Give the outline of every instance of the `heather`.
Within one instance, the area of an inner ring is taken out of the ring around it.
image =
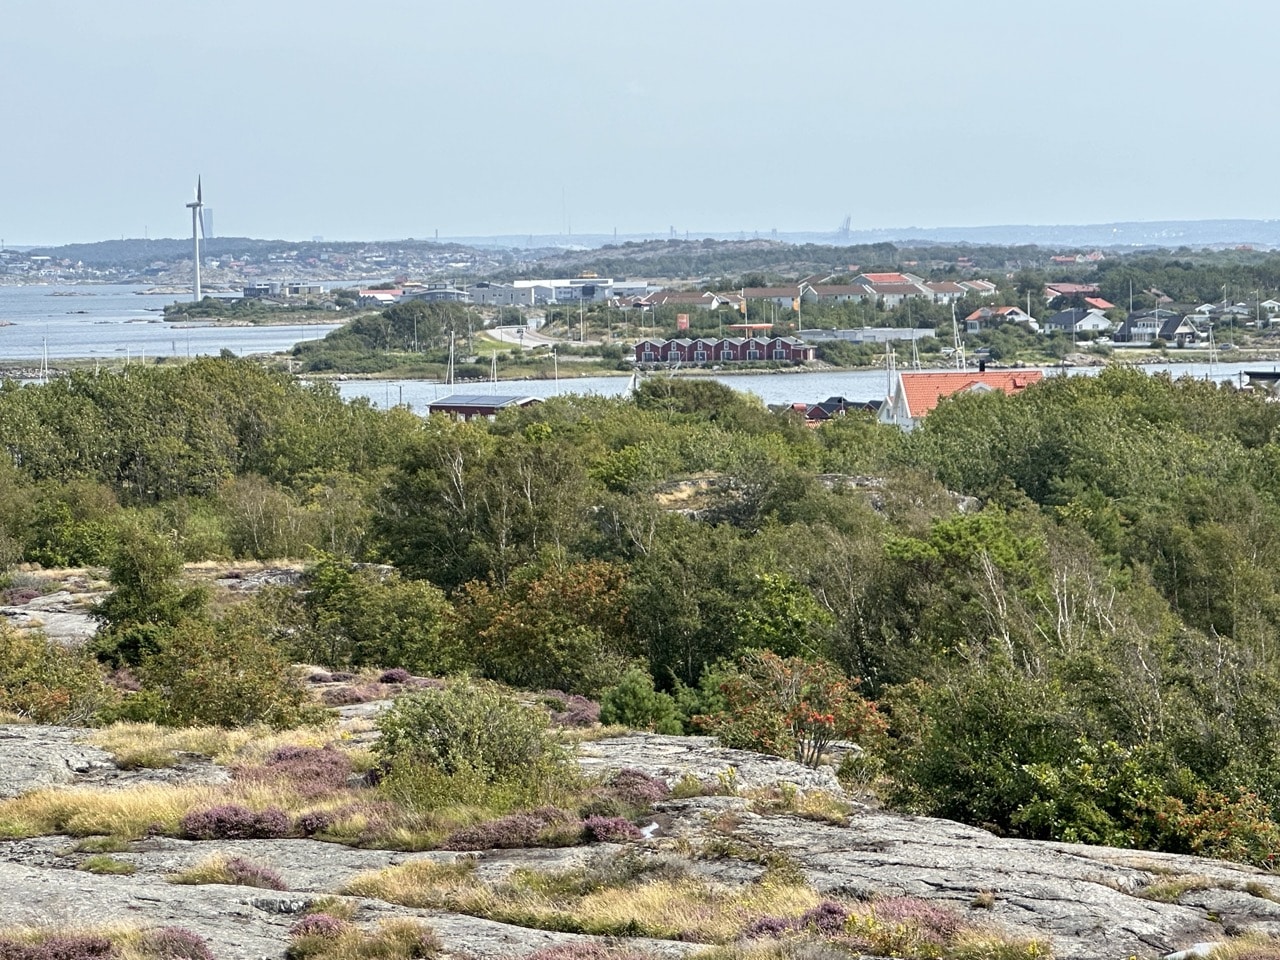
[[[1280,409],[1255,391],[1109,368],[1092,377],[1053,377],[1016,396],[966,394],[946,399],[908,435],[853,412],[814,429],[708,379],[650,378],[629,398],[561,397],[481,423],[374,410],[237,360],[204,360],[0,390],[0,577],[20,562],[101,564],[114,591],[95,610],[102,628],[88,658],[29,635],[0,635],[0,710],[28,719],[286,730],[326,714],[292,664],[301,661],[355,681],[323,695],[353,705],[399,693],[404,701],[438,692],[417,678],[499,682],[531,692],[547,725],[582,731],[598,717],[636,729],[713,733],[726,742],[817,763],[839,755],[849,785],[898,809],[985,825],[1012,836],[1142,847],[1268,864],[1280,839],[1280,673],[1272,644],[1280,625],[1280,571],[1263,560],[1280,535]],[[540,806],[578,807],[552,749],[509,767],[479,740],[452,755],[426,737],[411,751],[389,731],[397,756],[379,755],[379,799],[411,812],[412,823],[365,810],[328,826],[309,820],[302,832],[419,846],[477,822]],[[271,588],[251,597],[213,595],[186,576],[183,560],[308,555],[301,589]],[[243,773],[289,796],[246,805],[285,808],[291,819],[344,806],[322,771]],[[140,766],[162,765],[164,750],[131,758]],[[534,743],[517,722],[516,756]],[[154,818],[171,830],[186,809]],[[627,815],[601,806],[574,815]]]

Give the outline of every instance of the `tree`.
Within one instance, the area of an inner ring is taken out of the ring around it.
[[[555,559],[522,568],[504,585],[481,581],[466,584],[457,600],[461,644],[472,652],[483,675],[525,689],[555,689],[593,696],[617,682],[639,651],[626,627],[626,573],[623,567],[601,561],[570,563]]]
[[[208,597],[206,589],[183,585],[179,579],[182,569],[181,558],[168,540],[137,525],[127,525],[120,530],[109,565],[109,577],[113,590],[92,611],[104,627],[92,644],[98,657],[116,666],[137,666],[147,655],[158,651],[161,638],[172,628],[203,615]]]
[[[396,571],[356,566],[324,553],[305,575],[303,603],[306,624],[291,637],[290,648],[299,657],[333,667],[401,667],[420,674],[441,675],[469,668],[474,662],[458,643],[452,608],[442,591],[427,581],[403,580]]]
[[[768,651],[752,651],[739,658],[736,669],[721,685],[728,707],[721,713],[702,720],[725,745],[790,757],[809,766],[816,766],[834,740],[876,740],[885,729],[875,705],[856,694],[857,681],[851,681],[829,662],[780,657]]]

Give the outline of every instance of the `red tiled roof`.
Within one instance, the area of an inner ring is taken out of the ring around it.
[[[1096,284],[1086,284],[1063,282],[1061,283],[1052,283],[1046,284],[1046,290],[1055,292],[1056,295],[1069,296],[1077,294],[1088,295],[1095,295],[1100,292]]]
[[[1084,302],[1088,305],[1096,309],[1103,310],[1113,309],[1116,305],[1100,297],[1085,297]]]
[[[918,418],[935,408],[943,397],[974,388],[979,384],[1009,394],[1014,394],[1043,379],[1044,373],[1038,370],[1011,371],[919,373],[902,373],[900,377],[910,417]]]
[[[860,275],[869,282],[875,284],[906,284],[912,282],[901,273],[871,273]]]

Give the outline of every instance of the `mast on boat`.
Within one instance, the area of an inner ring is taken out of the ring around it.
[[[953,331],[953,344],[954,350],[953,355],[956,370],[965,371],[967,368],[964,352],[964,346],[963,341],[960,336],[955,310],[954,301],[951,304],[951,315]]]

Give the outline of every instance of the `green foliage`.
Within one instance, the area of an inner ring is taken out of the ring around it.
[[[386,789],[409,802],[424,806],[492,799],[495,794],[534,800],[572,781],[575,767],[567,752],[553,740],[546,711],[524,706],[494,685],[456,680],[445,689],[401,696],[377,721],[379,738],[373,749],[387,774]]]
[[[675,700],[668,694],[655,690],[653,679],[644,669],[634,666],[626,670],[615,685],[605,690],[601,697],[600,721],[605,725],[618,724],[635,729],[642,729],[664,734],[680,734],[684,730],[678,715]]]
[[[120,529],[109,564],[112,592],[97,604],[93,614],[103,623],[103,629],[92,644],[99,658],[115,666],[137,666],[146,655],[157,650],[158,636],[166,630],[201,614],[207,601],[207,592],[201,588],[184,586],[178,580],[182,567],[181,559],[166,538],[134,525]]]
[[[783,574],[764,573],[757,576],[755,588],[737,617],[738,642],[741,646],[766,649],[783,657],[810,656],[818,655],[827,647],[826,636],[832,625],[831,615],[819,605],[812,592]]]
[[[874,704],[855,694],[855,685],[830,663],[782,657],[768,651],[751,651],[740,658],[735,671],[727,677],[722,686],[726,702],[726,710],[705,720],[708,727],[727,746],[760,751],[788,757],[811,766],[817,766],[833,740],[853,740],[878,741],[884,727]]]
[[[302,601],[303,625],[290,633],[289,648],[295,658],[332,667],[402,667],[416,674],[437,675],[451,673],[468,666],[471,660],[458,643],[451,606],[441,591],[428,582],[403,580],[395,571],[355,566],[324,553],[306,573]]]
[[[39,633],[21,633],[4,623],[0,623],[0,712],[9,713],[39,723],[76,725],[90,723],[97,714],[110,706],[117,695],[106,683],[101,668],[93,656],[86,651],[69,648],[48,639]]]
[[[310,706],[304,684],[281,650],[266,637],[267,626],[256,618],[252,607],[235,608],[215,623],[203,618],[185,620],[158,632],[155,651],[144,656],[138,670],[144,690],[127,698],[122,706],[122,718],[151,721],[167,725],[239,727],[260,723],[283,729],[319,718],[315,709]]]
[[[519,570],[505,586],[476,581],[466,584],[456,599],[461,645],[472,652],[479,670],[486,676],[525,689],[555,689],[592,696],[618,681],[637,651],[626,630],[626,569],[603,561],[566,564],[555,561]]]

